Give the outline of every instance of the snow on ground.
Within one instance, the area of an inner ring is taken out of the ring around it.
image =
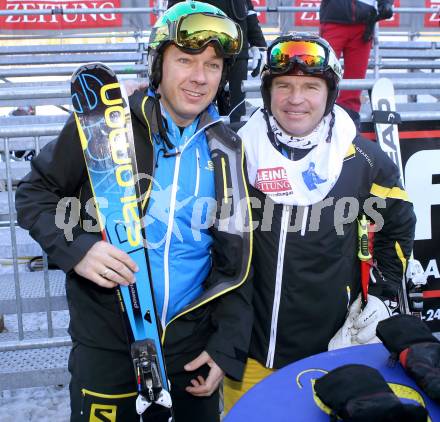
[[[0,422],[68,422],[70,418],[70,405],[68,385],[60,386],[39,387],[0,391]],[[37,313],[23,313],[23,324],[25,331],[34,331],[47,330],[47,324],[46,313],[41,312]],[[68,311],[52,311],[53,323],[53,328],[67,328],[69,319]],[[10,332],[15,332],[18,330],[17,325],[17,315],[4,315],[5,327]]]
[[[47,312],[39,312],[37,313],[23,313],[23,325],[25,331],[47,331]],[[63,328],[67,328],[69,321],[69,315],[67,310],[63,311],[52,311],[53,329]],[[5,314],[4,317],[5,326],[8,332],[18,332],[17,314]]]
[[[0,422],[68,422],[70,417],[70,406],[68,386],[52,386],[50,387],[43,387],[12,390],[7,390],[0,392]]]

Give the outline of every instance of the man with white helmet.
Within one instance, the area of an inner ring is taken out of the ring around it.
[[[227,410],[249,388],[276,369],[308,356],[334,348],[375,341],[375,328],[378,321],[391,315],[387,304],[396,301],[406,262],[412,249],[415,221],[412,205],[400,184],[398,169],[376,144],[360,137],[350,116],[335,103],[341,78],[341,67],[332,49],[325,40],[311,33],[291,33],[275,39],[268,48],[266,66],[262,73],[261,90],[264,106],[256,111],[239,131],[245,147],[254,225],[253,259],[254,277],[254,323],[248,362],[242,383],[225,379],[225,402]],[[366,213],[377,226],[374,245],[374,264],[369,293],[361,304],[360,262],[358,258],[358,219]]]
[[[243,372],[252,324],[252,313],[249,282],[251,246],[248,200],[243,165],[243,147],[238,137],[222,123],[213,102],[221,86],[226,83],[228,69],[241,48],[242,38],[240,28],[219,9],[210,5],[195,1],[182,3],[168,10],[155,24],[149,42],[150,88],[145,92],[138,91],[129,98],[143,205],[147,250],[159,319],[163,328],[163,344],[176,422],[214,422],[219,420],[219,385],[224,373],[239,380]],[[120,422],[140,421],[136,411],[136,381],[115,287],[135,282],[136,266],[128,255],[102,240],[100,234],[87,232],[83,223],[73,228],[73,239],[69,240],[55,223],[57,204],[64,197],[77,197],[81,204],[81,222],[91,219],[84,207],[92,195],[75,122],[70,118],[56,141],[46,146],[32,162],[32,171],[19,184],[16,199],[18,220],[42,246],[54,262],[67,273],[66,287],[71,319],[69,331],[74,342],[68,365],[73,378],[70,384],[72,421],[107,419]],[[143,421],[168,422],[169,411],[153,403],[143,414]]]

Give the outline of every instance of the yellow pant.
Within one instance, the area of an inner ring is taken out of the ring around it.
[[[246,364],[242,381],[238,382],[226,377],[224,380],[224,411],[226,415],[232,407],[249,389],[275,371],[276,370],[267,368],[254,359],[249,358]]]

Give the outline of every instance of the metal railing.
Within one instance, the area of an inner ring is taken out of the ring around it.
[[[66,104],[70,103],[70,85],[65,82],[55,84],[40,85],[39,89],[29,90],[29,86],[13,87],[6,84],[0,85],[0,101],[4,101],[21,100],[25,99],[27,100],[59,98],[66,99]],[[426,89],[431,90],[436,89],[440,89],[440,78],[418,77],[420,78],[405,78],[404,76],[400,78],[393,78],[395,88],[404,90],[413,89]],[[340,90],[367,89],[371,89],[374,83],[374,79],[347,79],[340,82]],[[242,81],[242,90],[245,92],[258,92],[260,89],[260,81]],[[147,82],[148,80],[144,78],[139,78],[138,82]],[[0,129],[0,134],[2,130],[9,130],[6,128]]]
[[[0,16],[46,15],[80,14],[141,14],[149,13],[158,14],[167,10],[159,7],[145,7],[141,8],[137,7],[123,8],[83,8],[73,9],[57,7],[40,10],[35,9],[27,10],[0,10]],[[320,7],[298,6],[257,6],[253,8],[257,12],[277,13],[298,12],[318,12]],[[439,13],[440,9],[439,7],[434,7],[430,8],[424,7],[395,7],[394,12],[403,14],[422,13]]]
[[[17,320],[18,336],[0,334],[0,351],[8,350],[12,347],[19,348],[21,343],[25,338],[23,324],[23,313],[29,312],[42,311],[46,312],[47,330],[47,335],[41,334],[34,339],[27,342],[26,348],[33,344],[37,347],[41,347],[41,342],[45,343],[44,338],[54,338],[54,333],[52,317],[52,310],[67,309],[65,298],[61,294],[61,300],[56,301],[51,293],[47,257],[36,244],[26,235],[24,240],[28,246],[33,243],[31,248],[34,255],[42,255],[43,263],[43,272],[41,273],[43,281],[43,288],[41,288],[41,278],[40,276],[38,292],[36,296],[32,294],[33,285],[24,286],[29,282],[24,280],[31,273],[20,271],[19,266],[19,250],[17,238],[16,216],[13,197],[14,193],[13,184],[30,170],[29,162],[16,162],[9,159],[11,152],[17,148],[14,144],[14,138],[28,137],[33,139],[33,148],[37,154],[41,148],[40,141],[41,136],[56,136],[62,128],[63,124],[47,124],[31,126],[0,126],[0,138],[3,159],[1,165],[5,172],[0,171],[0,178],[5,181],[8,207],[6,216],[9,226],[11,258],[13,267],[14,295]],[[4,297],[5,288],[0,294],[0,314],[11,311],[11,296]],[[10,279],[10,274],[1,274],[0,279]],[[2,236],[2,242],[7,243],[7,238]],[[23,290],[27,292],[24,299],[22,292]],[[8,248],[3,245],[2,252]],[[1,197],[2,202],[6,199]],[[66,337],[63,342],[67,341]]]

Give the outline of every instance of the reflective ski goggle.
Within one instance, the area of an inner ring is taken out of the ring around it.
[[[334,71],[339,78],[341,78],[341,71],[339,62],[333,52],[317,41],[309,40],[285,40],[272,45],[268,51],[268,60],[267,65],[272,73],[281,74],[289,72],[295,65],[299,65],[300,68],[307,73],[314,74],[319,74],[324,72],[330,68]]]
[[[213,41],[218,43],[221,48],[224,55],[229,56],[237,55],[241,50],[243,41],[240,26],[230,19],[224,16],[202,13],[194,13],[182,17],[168,26],[159,27],[155,33],[151,37],[153,44],[157,44],[163,41],[169,40],[174,42],[179,47],[189,52],[198,52],[204,49],[208,43]]]

